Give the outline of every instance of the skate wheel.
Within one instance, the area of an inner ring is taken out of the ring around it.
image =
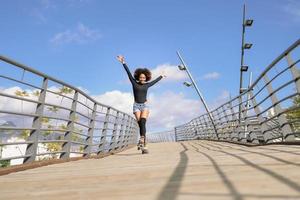
[[[142,154],[148,154],[149,153],[148,150],[142,150]]]

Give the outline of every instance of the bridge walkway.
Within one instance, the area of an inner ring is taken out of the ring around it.
[[[15,199],[41,199],[45,200],[52,199],[72,200],[77,199],[89,200],[102,199],[115,199],[122,200],[137,199],[141,200],[148,199],[162,200],[175,199],[203,199],[207,200],[216,199],[300,199],[300,146],[294,145],[274,145],[250,147],[229,143],[198,140],[194,141],[159,143],[149,143],[150,154],[143,155],[134,148],[100,159],[87,159],[46,166],[0,176],[0,200]]]

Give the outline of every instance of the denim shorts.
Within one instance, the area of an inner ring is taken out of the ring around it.
[[[149,109],[149,107],[148,102],[140,103],[134,102],[133,107],[133,113],[134,113],[138,111],[142,111],[146,109],[150,110]]]

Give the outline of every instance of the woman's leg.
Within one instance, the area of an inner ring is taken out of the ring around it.
[[[147,119],[149,115],[149,109],[145,109],[141,112],[141,116],[139,117]]]
[[[137,122],[139,122],[141,115],[141,111],[138,111],[134,112],[134,114],[136,118]]]
[[[141,136],[145,138],[146,134],[146,121],[148,117],[149,113],[149,109],[145,109],[143,110],[142,110],[140,118],[140,128]]]
[[[141,113],[143,112],[139,111],[135,111],[137,112],[134,112],[134,114],[136,118],[137,122],[139,126],[140,132],[140,142],[143,142],[143,138],[141,138],[142,136],[143,131],[142,128],[140,118],[141,120]]]

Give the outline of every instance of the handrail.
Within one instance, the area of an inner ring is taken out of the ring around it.
[[[18,162],[17,164],[33,162],[40,159],[67,159],[71,157],[78,156],[90,157],[101,154],[123,150],[136,143],[139,131],[138,125],[136,121],[132,116],[113,107],[99,102],[78,88],[11,59],[0,55],[0,61],[8,65],[10,70],[13,66],[23,73],[22,79],[14,78],[10,75],[2,75],[0,70],[0,79],[12,82],[20,87],[22,91],[14,91],[16,94],[10,94],[3,91],[0,92],[0,99],[7,99],[14,102],[14,106],[18,106],[18,102],[22,102],[20,107],[17,111],[9,107],[3,107],[0,111],[0,119],[8,119],[16,124],[15,126],[7,125],[0,125],[0,167],[5,160],[12,164]],[[23,81],[23,77],[26,72],[32,73],[42,79],[42,85],[37,85],[33,80]],[[48,89],[48,80],[62,87],[60,92],[56,92]],[[27,95],[25,90],[23,90],[23,86],[33,88],[32,95],[34,91],[38,91],[35,97]],[[11,152],[7,154],[11,146],[17,147],[19,152]],[[31,105],[30,110],[24,111],[24,103]],[[56,97],[60,98],[60,103],[55,101],[50,97]],[[17,141],[10,141],[13,137],[17,137]],[[39,148],[45,149],[39,153]],[[64,98],[68,103],[63,103]],[[79,99],[79,95],[85,100]]]
[[[43,73],[30,67],[15,61],[9,58],[2,55],[0,55],[0,60],[5,61],[3,62],[9,63],[15,66],[17,66],[25,70],[26,71],[31,72],[35,74],[46,78],[60,84],[72,89],[76,91],[77,91],[90,100],[97,103],[98,104],[105,107],[110,107],[112,106],[106,105],[97,101],[88,95],[83,91],[78,88],[74,87],[71,85],[67,83],[50,76]],[[115,110],[122,113],[127,114],[115,108],[112,108]]]
[[[300,72],[296,65],[299,63],[299,57],[292,60],[291,53],[300,47],[300,39],[299,39],[291,45],[267,66],[254,82],[244,92],[219,106],[210,112],[214,115],[214,123],[216,124],[218,133],[221,137],[220,140],[231,140],[245,143],[249,142],[254,143],[264,143],[275,142],[274,139],[280,137],[282,141],[292,141],[300,139],[298,134],[300,127],[299,121],[293,119],[298,117],[293,115],[293,112],[298,111],[300,103]],[[203,139],[218,139],[212,131],[213,126],[207,119],[207,114],[203,114],[186,123],[175,127],[176,140]],[[278,66],[276,65],[286,57],[287,62],[287,66]],[[263,80],[263,86],[256,91],[256,86]],[[276,71],[275,75],[270,73],[270,70],[280,68],[280,71]],[[258,124],[251,124],[250,120],[258,120]],[[269,124],[271,120],[276,121],[277,125]],[[293,100],[299,106],[290,105]],[[240,105],[242,108],[240,112],[237,109]],[[240,122],[238,116],[243,116]],[[291,87],[297,91],[291,91]],[[242,101],[238,102],[241,97]],[[267,116],[271,113],[272,116]],[[288,105],[288,108],[284,108]],[[287,81],[287,76],[289,77]]]

